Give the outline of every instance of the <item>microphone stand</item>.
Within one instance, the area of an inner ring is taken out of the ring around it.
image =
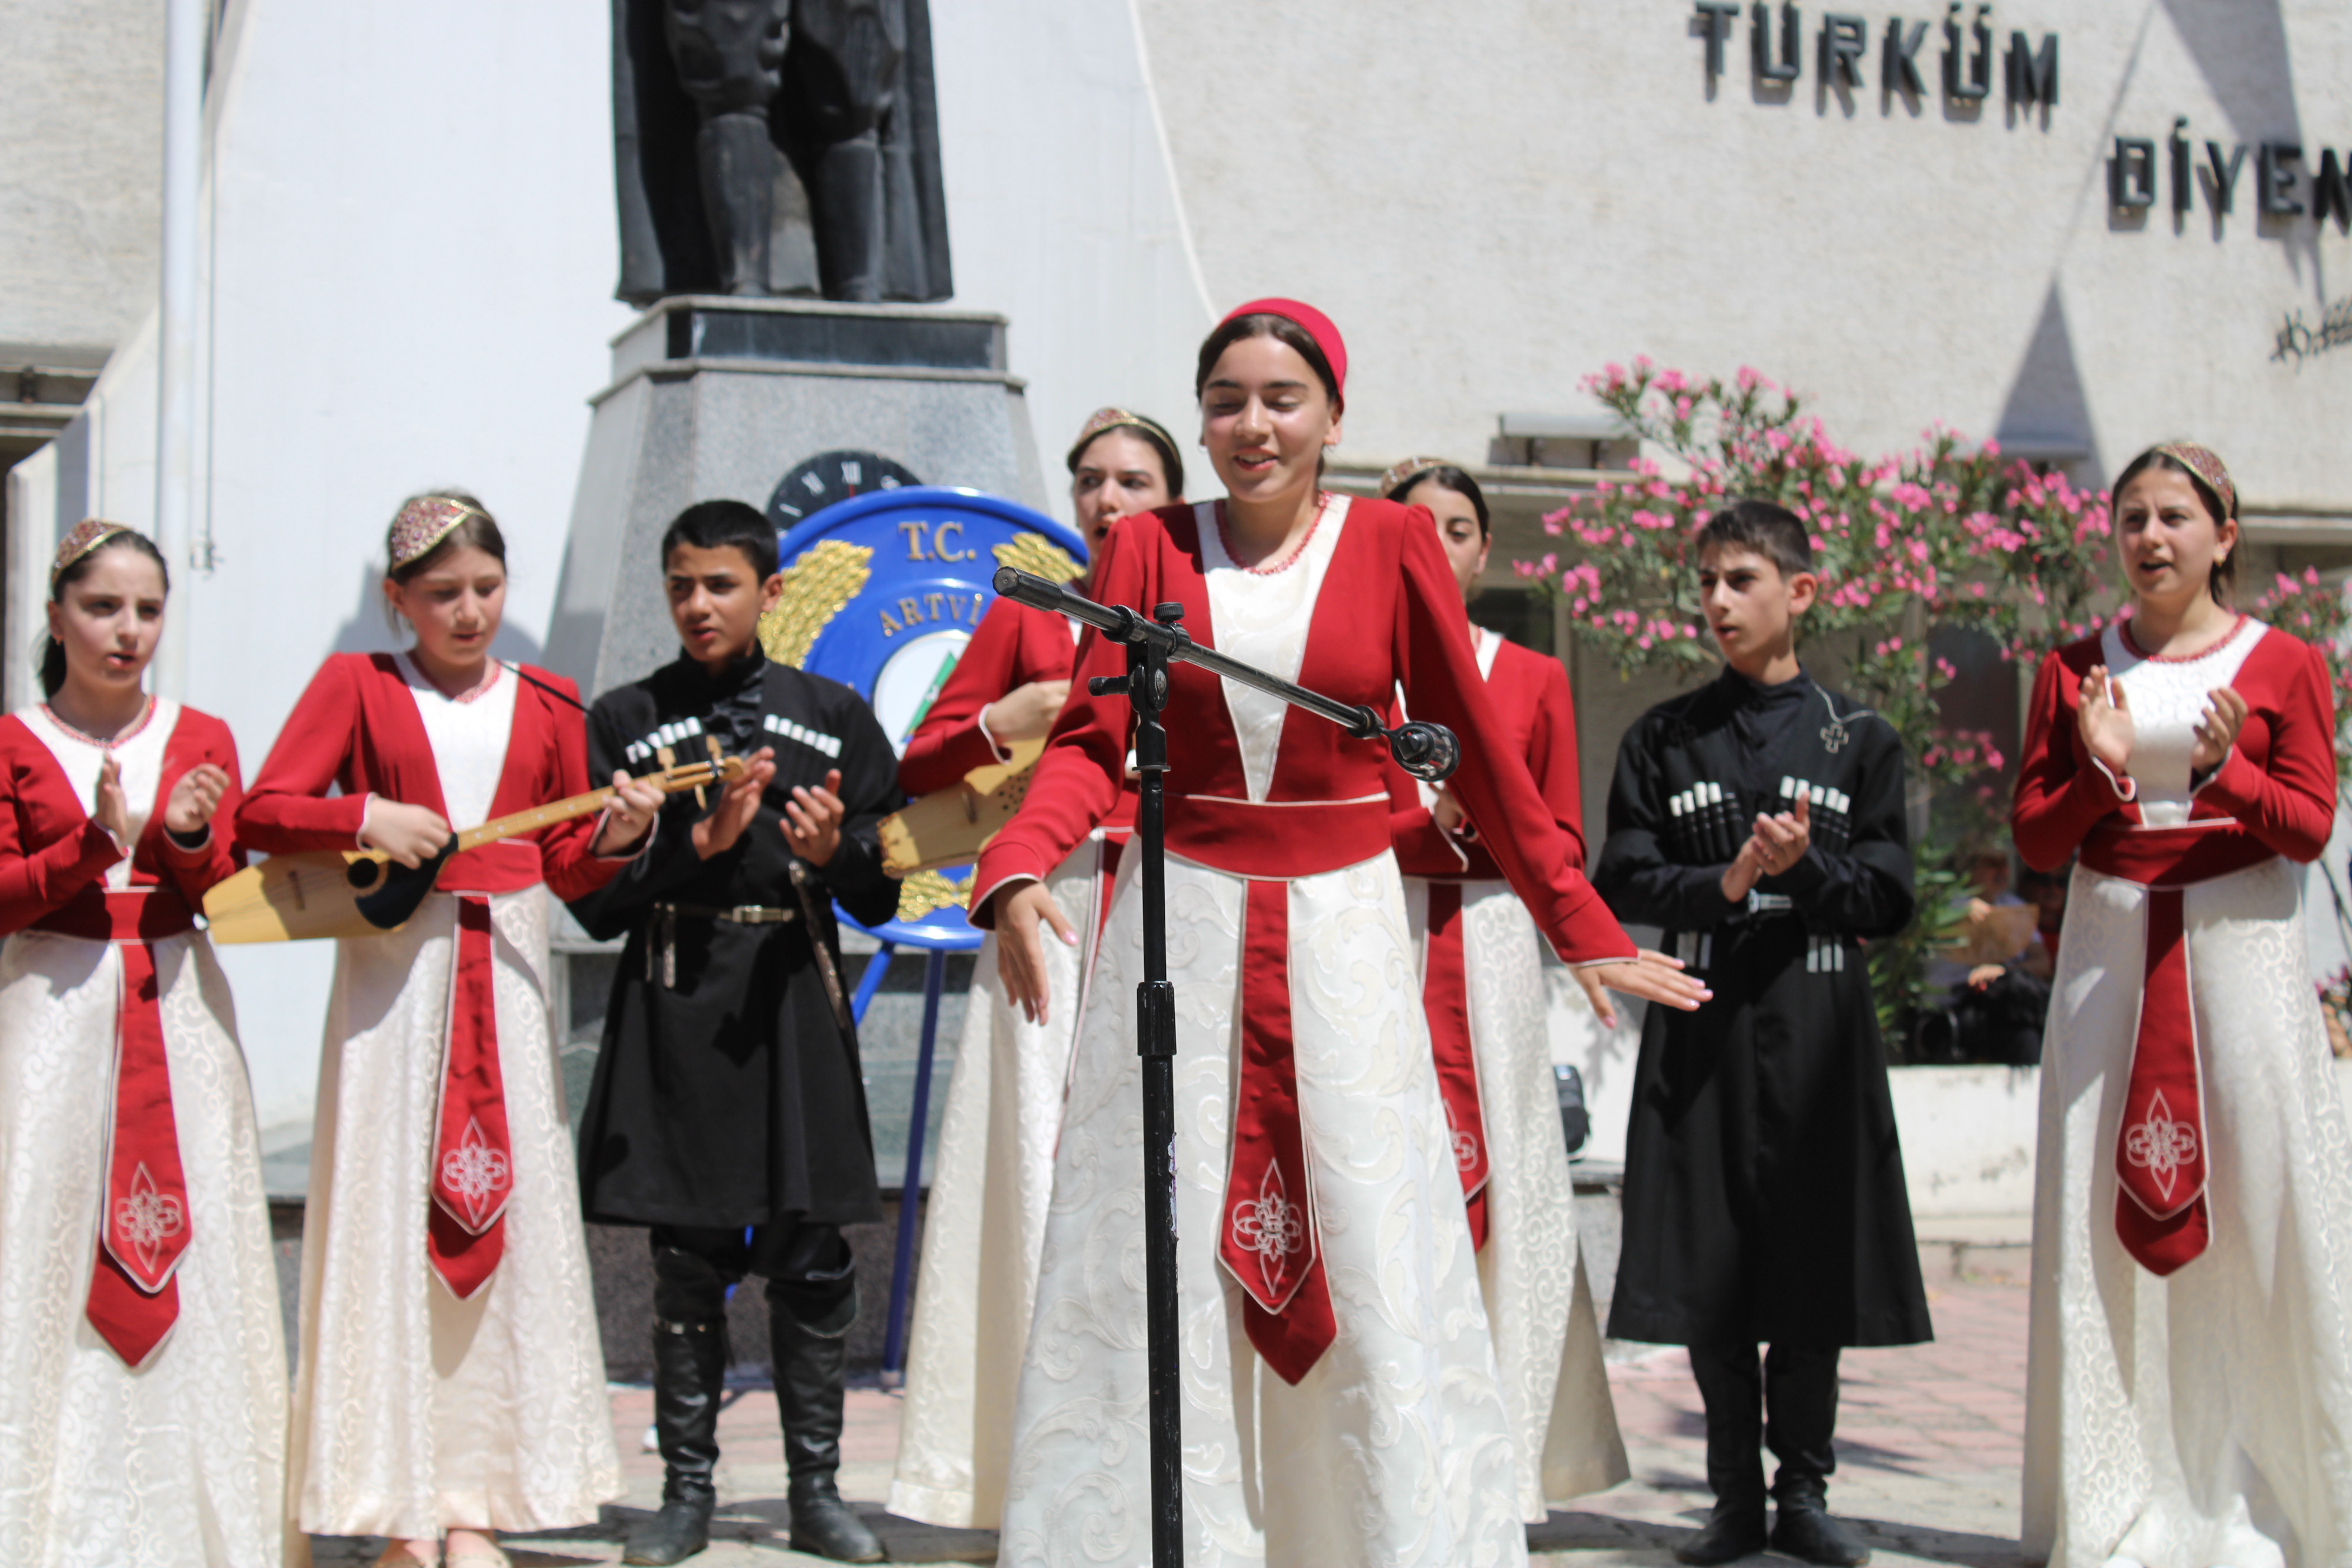
[[[1138,986],[1137,1042],[1142,1070],[1151,1561],[1155,1568],[1182,1568],[1180,1380],[1178,1362],[1178,1263],[1174,1195],[1174,993],[1167,975],[1164,813],[1168,738],[1160,716],[1169,699],[1171,662],[1190,663],[1317,713],[1360,739],[1384,741],[1395,761],[1412,775],[1434,784],[1451,774],[1459,759],[1456,738],[1443,726],[1415,721],[1389,729],[1371,708],[1344,704],[1201,646],[1181,628],[1181,604],[1160,603],[1149,620],[1130,607],[1101,605],[1049,580],[1006,566],[992,579],[997,594],[1088,626],[1126,647],[1127,674],[1091,679],[1092,695],[1126,694],[1136,718],[1134,751],[1140,781],[1136,837],[1141,852],[1144,977]]]

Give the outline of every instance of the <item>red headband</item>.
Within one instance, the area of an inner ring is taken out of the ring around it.
[[[1304,330],[1318,347],[1330,370],[1339,399],[1344,398],[1348,362],[1345,344],[1336,326],[1322,312],[1300,301],[1280,298],[1267,298],[1250,301],[1231,311],[1219,325],[1249,314],[1270,314],[1284,318]]]

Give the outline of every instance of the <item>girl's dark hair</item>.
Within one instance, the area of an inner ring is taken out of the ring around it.
[[[1416,471],[1391,490],[1385,499],[1402,502],[1411,491],[1424,482],[1433,482],[1465,498],[1473,507],[1483,540],[1491,537],[1490,511],[1479,487],[1472,477],[1456,466],[1441,464]]]
[[[505,541],[498,525],[478,500],[465,490],[449,488],[422,492],[404,500],[395,517],[415,502],[439,499],[456,501],[470,510],[448,533],[416,559],[390,568],[387,574],[394,582],[404,585],[457,549],[470,547],[481,550],[505,566],[507,559]],[[387,560],[392,556],[391,527],[387,531]]]
[[[716,500],[698,502],[682,510],[668,527],[661,541],[661,564],[666,572],[670,555],[680,544],[709,551],[732,546],[743,554],[761,584],[778,570],[780,540],[775,527],[759,509],[738,500]]]
[[[1113,434],[1128,434],[1143,440],[1157,455],[1161,465],[1164,482],[1171,499],[1180,497],[1184,493],[1182,460],[1170,439],[1157,428],[1138,423],[1123,423],[1107,427],[1089,438],[1070,455],[1069,468],[1074,475],[1086,452],[1098,440]]]
[[[100,555],[119,547],[131,549],[152,561],[163,578],[166,596],[171,589],[168,564],[157,546],[146,535],[126,528],[105,537],[60,573],[52,586],[49,602],[62,604],[65,589],[86,575]],[[38,678],[45,696],[54,698],[67,679],[68,667],[64,649],[53,636],[44,632]]]
[[[2129,462],[2116,479],[2109,495],[2117,499],[2133,479],[2154,468],[2179,473],[2189,479],[2200,502],[2218,529],[2224,521],[2235,519],[2234,507],[2226,503],[2212,485],[2186,463],[2159,448],[2149,448]],[[2208,591],[2216,603],[2228,607],[2233,599],[2237,550],[2233,548],[2216,561],[2209,575]]]
[[[1204,339],[1197,359],[1195,390],[1196,401],[1202,396],[1210,375],[1223,353],[1237,342],[1262,336],[1270,336],[1297,351],[1314,372],[1338,412],[1343,404],[1336,377],[1325,355],[1307,330],[1286,317],[1266,312],[1234,317],[1221,323]]]

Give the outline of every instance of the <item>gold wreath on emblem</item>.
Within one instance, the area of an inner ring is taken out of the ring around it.
[[[1057,583],[1070,583],[1083,574],[1084,570],[1072,556],[1041,534],[1024,531],[1010,542],[993,546],[992,552],[1000,566],[1009,567]]]
[[[903,879],[896,918],[902,921],[914,921],[940,908],[964,906],[970,892],[970,879],[961,882],[951,880],[937,870],[925,870],[913,873]]]
[[[769,658],[778,663],[800,667],[826,625],[863,589],[870,576],[871,547],[854,545],[840,540],[824,540],[803,552],[784,571],[785,582],[778,605],[761,616],[757,627],[761,644]]]

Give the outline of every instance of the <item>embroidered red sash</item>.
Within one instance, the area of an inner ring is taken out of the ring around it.
[[[175,1324],[179,1306],[174,1273],[194,1237],[179,1146],[154,957],[148,941],[194,930],[193,914],[177,894],[165,889],[103,889],[91,887],[38,923],[37,928],[116,945],[121,970],[99,1237],[85,1316],[111,1349],[133,1369],[145,1365]]]
[[[2116,1223],[2120,1242],[2136,1261],[2162,1277],[2200,1256],[2210,1241],[2210,1217],[2206,1195],[2210,1163],[2181,894],[2185,887],[2234,873],[2273,858],[2273,851],[2232,822],[2218,821],[2173,828],[2112,830],[2095,835],[2085,845],[2082,861],[2088,869],[2143,885],[2147,890],[2142,996],[2115,1156],[2118,1181]]]
[[[1469,1028],[1461,883],[1435,880],[1428,883],[1427,952],[1423,975],[1424,1001],[1438,1083],[1447,1119],[1453,1151],[1464,1192],[1474,1249],[1484,1249],[1489,1232],[1487,1193],[1491,1166],[1483,1125],[1476,1063]]]
[[[1288,1384],[1298,1384],[1336,1337],[1336,1320],[1321,1258],[1305,1152],[1294,1058],[1288,965],[1287,882],[1254,879],[1247,883],[1244,925],[1241,1058],[1229,1172],[1219,1239],[1221,1260],[1244,1291],[1244,1327],[1259,1355]]]
[[[458,897],[456,962],[434,1156],[427,1248],[432,1265],[458,1299],[469,1299],[490,1279],[503,1255],[502,1215],[513,1186],[512,1153],[500,1068],[493,990],[495,971],[489,900],[478,893]]]

